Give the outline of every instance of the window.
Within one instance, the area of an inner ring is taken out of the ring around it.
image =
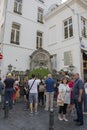
[[[48,31],[49,31],[49,37],[48,35],[49,40],[48,44],[49,42],[49,45],[51,45],[56,43],[56,37],[57,39],[56,32],[57,32],[56,29],[56,25],[54,25],[50,27]]]
[[[42,8],[38,8],[38,22],[43,23],[43,9]]]
[[[66,39],[73,36],[73,29],[72,18],[70,18],[64,21],[64,39]]]
[[[20,32],[20,25],[19,25],[15,23],[12,24],[11,37],[11,43],[13,43],[19,45]]]
[[[41,32],[37,32],[37,36],[36,43],[36,48],[42,48],[42,40],[43,34]]]
[[[64,52],[64,65],[67,66],[73,64],[72,56],[72,52],[70,51],[66,51],[68,52]]]
[[[82,36],[86,38],[87,38],[87,19],[86,19],[82,17],[81,17],[82,29],[81,28],[82,32]]]
[[[20,14],[21,16],[22,12],[22,0],[14,0],[14,12]]]
[[[3,26],[4,28],[3,23],[0,28],[0,44],[2,42],[3,34],[4,33],[3,28]]]
[[[55,54],[54,55],[53,54],[51,59],[52,65],[52,69],[55,69],[56,71],[57,67],[57,55]]]

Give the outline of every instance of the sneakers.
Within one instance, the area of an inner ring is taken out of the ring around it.
[[[67,120],[65,115],[63,115],[63,119],[65,122],[69,121]]]
[[[36,111],[35,114],[36,115],[39,113]]]
[[[38,113],[38,111],[33,112],[35,113],[31,112],[30,111],[30,116],[37,115]]]
[[[61,122],[63,119],[61,116],[62,115],[59,115],[58,118]]]
[[[30,112],[30,116],[33,116],[33,112]]]
[[[62,119],[61,115],[59,115],[58,118],[61,122],[63,119],[66,123],[68,121],[65,116],[64,114]]]
[[[62,119],[66,122],[68,122],[68,119],[64,118]]]
[[[53,108],[51,108],[50,111],[53,112]]]

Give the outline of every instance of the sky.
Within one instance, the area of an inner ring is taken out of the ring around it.
[[[67,0],[62,0],[62,2],[65,2]]]
[[[61,0],[44,0],[46,5],[48,8],[53,4],[59,4],[57,3]],[[67,0],[62,0],[62,2],[65,2]]]

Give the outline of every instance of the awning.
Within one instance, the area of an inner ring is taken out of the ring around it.
[[[82,52],[83,52],[87,53],[87,48],[85,48],[81,47]]]

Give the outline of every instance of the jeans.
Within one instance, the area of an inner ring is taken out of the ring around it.
[[[53,104],[54,92],[46,92],[46,109],[48,110],[50,106],[50,109],[53,109]]]
[[[82,101],[80,102],[78,102],[78,99],[74,99],[75,106],[77,114],[77,120],[82,123],[83,123],[83,116],[82,105]]]
[[[5,105],[5,104],[8,100],[9,108],[10,109],[12,109],[13,105],[12,94],[13,96],[13,89],[6,89],[5,91],[5,95],[4,99],[5,97],[4,102],[4,107]]]

